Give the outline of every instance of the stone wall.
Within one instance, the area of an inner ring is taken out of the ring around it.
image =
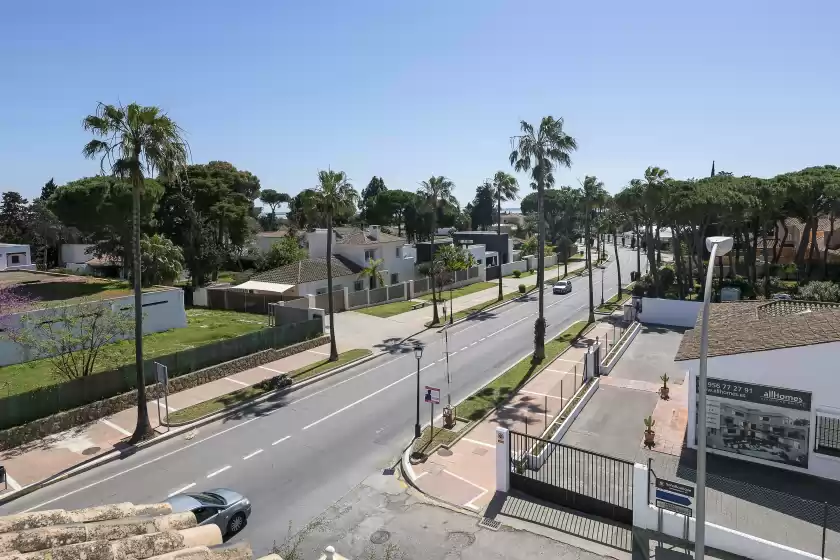
[[[14,448],[22,445],[99,419],[136,406],[136,390],[59,413],[0,432],[0,451]],[[177,377],[170,380],[170,393],[178,392],[283,358],[293,354],[317,347],[329,342],[329,336],[323,336],[280,349],[269,349]],[[146,395],[149,400],[155,399],[162,395],[162,386],[158,384],[146,386]]]

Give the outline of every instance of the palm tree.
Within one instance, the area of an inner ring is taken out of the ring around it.
[[[437,209],[440,202],[449,202],[453,200],[452,190],[454,189],[454,185],[450,180],[443,176],[432,176],[429,180],[421,182],[420,194],[424,196],[430,202],[432,210],[430,245],[430,258],[434,261],[435,249],[435,238],[437,222]],[[433,315],[432,324],[437,324],[439,321],[439,315],[437,307],[437,300],[434,282],[432,282]]]
[[[612,198],[609,203],[605,217],[605,224],[609,233],[613,236],[614,251],[617,270],[618,286],[618,298],[620,301],[623,291],[621,276],[620,262],[618,250],[617,237],[618,229],[626,221],[626,217],[616,199]]]
[[[99,157],[101,169],[121,178],[129,180],[132,186],[133,226],[131,255],[135,319],[135,358],[138,410],[136,428],[128,442],[135,443],[147,437],[152,433],[146,401],[145,380],[143,365],[143,328],[140,239],[140,209],[145,177],[153,175],[156,171],[169,178],[175,178],[186,168],[189,150],[181,129],[170,117],[154,106],[142,106],[135,103],[125,106],[99,103],[94,114],[87,116],[83,122],[84,130],[92,132],[95,137],[82,148],[85,157],[93,159]]]
[[[534,360],[542,360],[545,356],[544,285],[544,249],[545,239],[544,194],[546,186],[552,186],[554,182],[553,172],[555,165],[570,168],[571,164],[570,153],[577,148],[576,140],[563,131],[563,118],[555,119],[551,116],[547,116],[542,119],[538,130],[525,121],[521,121],[520,127],[523,134],[515,138],[517,142],[509,157],[510,162],[516,171],[530,171],[537,188],[538,208],[537,212],[539,240],[537,282],[539,287],[538,306],[538,317],[535,324],[535,339]]]
[[[358,194],[349,182],[345,173],[341,171],[321,170],[318,174],[319,183],[314,189],[311,199],[314,211],[318,213],[327,226],[327,248],[326,261],[327,265],[328,301],[330,324],[330,361],[338,361],[338,354],[336,342],[333,301],[332,249],[333,233],[333,216],[354,212],[358,198]]]
[[[501,237],[501,204],[502,200],[509,201],[516,199],[518,192],[518,181],[511,175],[501,170],[496,172],[493,181],[493,187],[497,203],[497,234]],[[499,261],[499,289],[498,298],[500,302],[503,298],[503,284],[501,270],[502,261]]]
[[[586,263],[588,271],[589,297],[589,321],[594,322],[594,304],[591,251],[591,237],[592,215],[595,206],[601,198],[601,194],[604,190],[603,185],[595,176],[586,176],[583,185],[583,200],[584,208]]]
[[[377,285],[382,286],[386,283],[381,268],[383,264],[383,259],[369,259],[368,265],[359,273],[358,278],[360,279],[365,278],[369,278],[369,285],[370,289],[374,289]]]

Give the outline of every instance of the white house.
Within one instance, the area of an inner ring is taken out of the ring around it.
[[[840,305],[815,302],[788,301],[752,302],[712,304],[709,321],[709,339],[707,381],[707,447],[709,452],[840,480],[840,378],[837,364],[840,357]],[[684,365],[689,374],[689,416],[687,445],[696,449],[696,393],[699,359],[701,315],[695,328],[685,333],[675,359]]]
[[[254,293],[278,293],[285,296],[298,297],[327,293],[327,261],[325,257],[307,259],[254,275],[248,281],[233,288]],[[340,255],[334,255],[332,261],[333,291],[339,291],[346,287],[351,292],[363,290],[368,287],[366,281],[358,277],[362,268]]]
[[[94,246],[90,244],[62,244],[60,250],[60,261],[61,267],[76,273],[91,275],[99,277],[123,277],[123,272],[121,260],[103,254],[101,258],[94,255],[92,251]]]
[[[36,266],[31,262],[30,249],[29,245],[17,244],[0,243],[0,270],[35,270]]]
[[[288,235],[288,229],[282,228],[276,231],[266,231],[257,233],[255,237],[255,243],[260,252],[265,253],[271,249],[272,245]]]
[[[337,227],[332,229],[334,235],[332,249],[334,256],[339,256],[361,268],[366,267],[371,259],[384,261],[381,267],[387,286],[415,279],[415,251],[407,244],[403,238],[382,232],[379,225],[371,225],[366,229]],[[327,229],[317,229],[307,233],[307,241],[310,259],[326,258]]]

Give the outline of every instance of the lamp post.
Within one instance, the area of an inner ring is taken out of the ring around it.
[[[707,383],[708,327],[715,256],[723,256],[733,248],[733,237],[716,236],[706,238],[706,246],[710,253],[709,263],[707,269],[702,320],[698,384],[698,417],[696,431],[697,441],[696,512],[695,560],[700,560],[704,559],[705,543],[705,497],[706,475],[706,448],[707,430],[706,425],[707,407],[706,403]]]
[[[421,394],[420,383],[420,363],[423,352],[423,346],[417,343],[414,347],[414,353],[417,360],[417,379],[416,412],[415,435],[415,439],[419,439],[421,437],[420,416],[420,398]]]
[[[604,273],[605,267],[603,264],[601,267],[602,274],[601,283],[601,301],[600,305],[603,306],[604,304]]]

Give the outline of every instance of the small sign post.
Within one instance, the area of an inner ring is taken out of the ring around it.
[[[426,391],[424,401],[430,403],[430,436],[429,445],[432,442],[434,434],[434,405],[440,403],[440,389],[429,386],[425,386]]]
[[[6,473],[6,469],[4,466],[0,465],[0,482],[4,482],[4,489],[8,489],[8,485]]]
[[[168,413],[169,409],[168,404],[168,391],[169,393],[168,385],[169,379],[167,366],[158,362],[155,362],[155,373],[157,382],[162,385],[164,392],[164,406],[167,412],[167,422],[168,420]],[[157,402],[158,406],[159,424],[163,425],[161,414],[160,396],[158,393]]]
[[[688,517],[693,515],[692,505],[694,500],[695,492],[694,486],[661,478],[657,478],[655,483],[656,487],[656,506],[660,508],[682,514]]]

